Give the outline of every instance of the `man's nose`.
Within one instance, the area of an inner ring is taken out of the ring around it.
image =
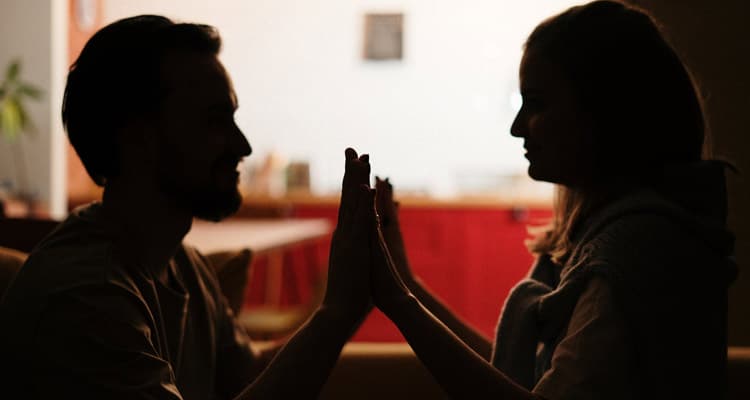
[[[233,139],[231,142],[232,151],[240,157],[244,157],[249,156],[252,152],[252,148],[243,132],[237,126],[232,137]]]

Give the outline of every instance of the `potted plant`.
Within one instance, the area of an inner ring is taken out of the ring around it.
[[[41,91],[31,84],[21,80],[21,63],[17,60],[12,60],[5,73],[4,79],[0,84],[0,136],[9,143],[17,148],[12,151],[16,178],[15,195],[29,207],[33,205],[34,196],[28,185],[28,179],[21,137],[23,133],[32,134],[36,131],[27,111],[25,103],[27,99],[38,100],[41,95]]]

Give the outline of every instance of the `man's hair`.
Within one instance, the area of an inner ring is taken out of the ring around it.
[[[136,118],[155,116],[158,112],[166,90],[162,79],[161,64],[166,54],[182,51],[204,53],[214,55],[218,54],[221,46],[221,40],[215,28],[207,25],[176,23],[162,16],[142,15],[120,20],[101,29],[88,41],[77,59],[70,68],[62,106],[62,119],[70,140],[88,173],[97,185],[104,186],[109,178],[117,175],[119,166],[118,153],[118,133]]]

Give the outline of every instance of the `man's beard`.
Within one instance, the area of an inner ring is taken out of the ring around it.
[[[215,180],[202,185],[193,185],[177,180],[167,175],[162,168],[159,181],[160,186],[169,198],[177,204],[190,210],[193,217],[210,221],[217,222],[226,218],[232,215],[238,211],[242,202],[242,197],[236,186],[224,189],[217,187]]]
[[[242,196],[235,187],[233,191],[221,191],[217,190],[209,191],[201,191],[193,194],[189,200],[193,216],[200,219],[217,222],[226,218],[232,215],[238,211],[242,202]]]

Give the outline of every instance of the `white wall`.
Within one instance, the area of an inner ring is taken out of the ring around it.
[[[29,186],[27,190],[36,195],[41,203],[48,207],[53,216],[60,217],[65,214],[65,183],[64,134],[59,116],[64,85],[67,36],[67,3],[59,0],[3,0],[0,4],[0,49],[0,73],[4,74],[10,60],[19,59],[23,62],[22,78],[43,90],[42,100],[27,102],[30,116],[36,128],[35,135],[24,135],[21,146],[26,162]],[[18,154],[19,147],[0,139],[0,181],[10,181],[17,186],[14,158],[14,153]]]
[[[466,175],[480,174],[477,180],[499,174],[523,174],[527,165],[522,156],[522,142],[508,135],[514,112],[510,99],[517,86],[517,68],[524,39],[539,21],[571,5],[571,0],[462,0],[213,0],[108,0],[105,4],[105,23],[140,13],[157,13],[183,21],[207,23],[217,27],[225,42],[222,58],[233,78],[240,101],[237,120],[254,148],[253,163],[275,149],[290,159],[310,160],[315,191],[335,190],[340,183],[344,147],[349,146],[371,154],[375,174],[390,175],[400,188],[424,189],[434,193],[452,193],[457,187],[466,186]],[[405,13],[403,62],[366,62],[361,59],[363,14],[380,11]]]

